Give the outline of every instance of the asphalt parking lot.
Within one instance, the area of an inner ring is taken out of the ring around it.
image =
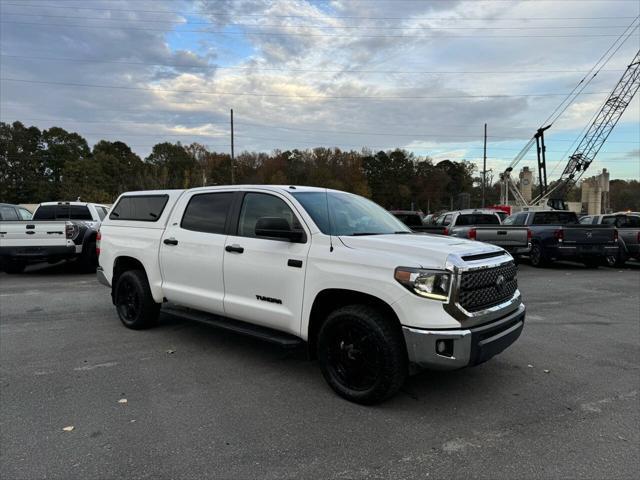
[[[377,407],[363,407],[341,400],[326,386],[315,363],[307,360],[302,352],[289,352],[256,340],[164,315],[160,327],[145,331],[130,331],[120,324],[106,288],[96,283],[94,275],[80,275],[63,266],[32,268],[20,275],[0,274],[0,477],[4,479],[65,478],[470,478],[636,478],[640,469],[640,264],[620,269],[588,269],[571,263],[540,271],[524,264],[519,271],[520,287],[529,310],[523,337],[505,353],[476,368],[446,373],[426,372],[411,378],[398,396]]]

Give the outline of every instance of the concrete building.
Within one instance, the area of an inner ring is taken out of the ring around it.
[[[581,186],[581,210],[583,214],[594,215],[604,213],[609,213],[610,209],[609,202],[609,189],[610,173],[604,168],[601,174],[583,180]]]
[[[524,166],[521,170],[519,174],[519,189],[522,196],[526,202],[530,202],[532,198],[533,190],[533,184],[534,182],[533,177],[533,173],[528,166]]]

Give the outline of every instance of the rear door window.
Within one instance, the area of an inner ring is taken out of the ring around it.
[[[122,197],[113,208],[109,216],[110,220],[122,220],[156,222],[160,217],[168,201],[168,195],[132,195]]]
[[[190,200],[185,210],[181,223],[181,228],[201,232],[217,234],[224,234],[227,218],[234,196],[234,192],[221,192],[219,193],[210,193],[194,195]]]

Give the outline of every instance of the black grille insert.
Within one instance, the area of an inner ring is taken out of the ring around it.
[[[506,301],[512,297],[517,289],[517,267],[512,261],[496,267],[472,271],[462,272],[460,280],[460,287],[458,299],[461,306],[469,312],[473,312],[492,307]]]

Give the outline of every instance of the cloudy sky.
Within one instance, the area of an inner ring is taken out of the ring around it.
[[[489,124],[488,165],[498,175],[571,90],[625,32],[633,33],[547,133],[550,178],[557,177],[573,144],[607,96],[640,46],[638,31],[629,28],[640,13],[640,2],[631,0],[172,0],[0,0],[1,121],[18,121],[43,128],[57,125],[84,135],[91,144],[101,139],[126,141],[140,156],[147,156],[153,144],[163,141],[200,142],[217,151],[229,151],[229,109],[235,109],[236,151],[326,147],[385,149],[399,147],[439,160],[447,158],[481,161],[483,124]],[[589,173],[607,167],[615,178],[640,178],[640,97],[635,97]],[[533,150],[520,165],[534,165]]]

